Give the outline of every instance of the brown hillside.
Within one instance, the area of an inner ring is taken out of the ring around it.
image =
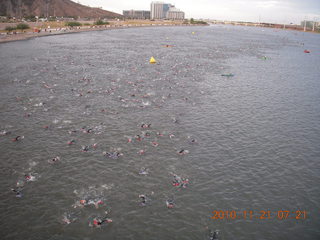
[[[71,16],[85,18],[117,18],[122,17],[122,15],[112,12],[100,9],[101,8],[93,8],[82,5],[69,0],[0,0],[0,15],[4,16],[8,16],[20,18],[25,16],[29,16],[31,15],[49,17],[47,16],[67,17]]]

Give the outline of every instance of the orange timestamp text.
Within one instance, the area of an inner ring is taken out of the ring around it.
[[[284,220],[288,219],[305,220],[307,217],[307,211],[303,210],[298,210],[294,211],[284,210],[273,211],[267,210],[256,211],[248,210],[239,211],[231,210],[232,211],[226,210],[213,210],[212,213],[211,219],[216,220],[225,220],[246,219],[250,219],[248,220],[257,219],[264,220],[273,219]]]

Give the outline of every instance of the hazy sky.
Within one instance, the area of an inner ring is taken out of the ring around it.
[[[260,22],[285,23],[299,23],[306,18],[308,20],[315,20],[320,21],[320,0],[169,0],[164,2],[174,4],[179,9],[185,12],[187,18],[206,18],[222,20],[228,20],[251,21],[258,22],[260,18]],[[122,10],[128,10],[132,9],[139,10],[150,10],[150,0],[72,0],[84,5],[88,5],[92,7],[101,7],[104,9],[122,14]]]

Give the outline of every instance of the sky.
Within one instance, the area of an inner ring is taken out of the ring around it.
[[[279,23],[283,23],[287,24],[291,23],[298,24],[305,19],[309,21],[320,21],[320,0],[169,0],[164,2],[173,4],[177,8],[185,12],[185,18],[226,20],[258,22]],[[78,0],[72,0],[76,2],[92,7],[101,7],[105,10],[111,11],[122,14],[122,10],[150,10],[151,0]]]

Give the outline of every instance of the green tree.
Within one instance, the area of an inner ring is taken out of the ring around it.
[[[34,15],[31,15],[24,17],[26,21],[36,22],[36,17]]]
[[[65,25],[71,27],[77,26],[81,26],[83,25],[79,22],[69,22],[65,23]]]
[[[16,27],[8,26],[7,27],[6,25],[5,30],[9,32],[16,30]]]
[[[22,30],[29,29],[30,28],[28,24],[22,23],[21,23],[17,25],[16,29]]]
[[[98,20],[93,24],[96,25],[108,25],[109,23],[110,22],[105,22],[102,20]]]

